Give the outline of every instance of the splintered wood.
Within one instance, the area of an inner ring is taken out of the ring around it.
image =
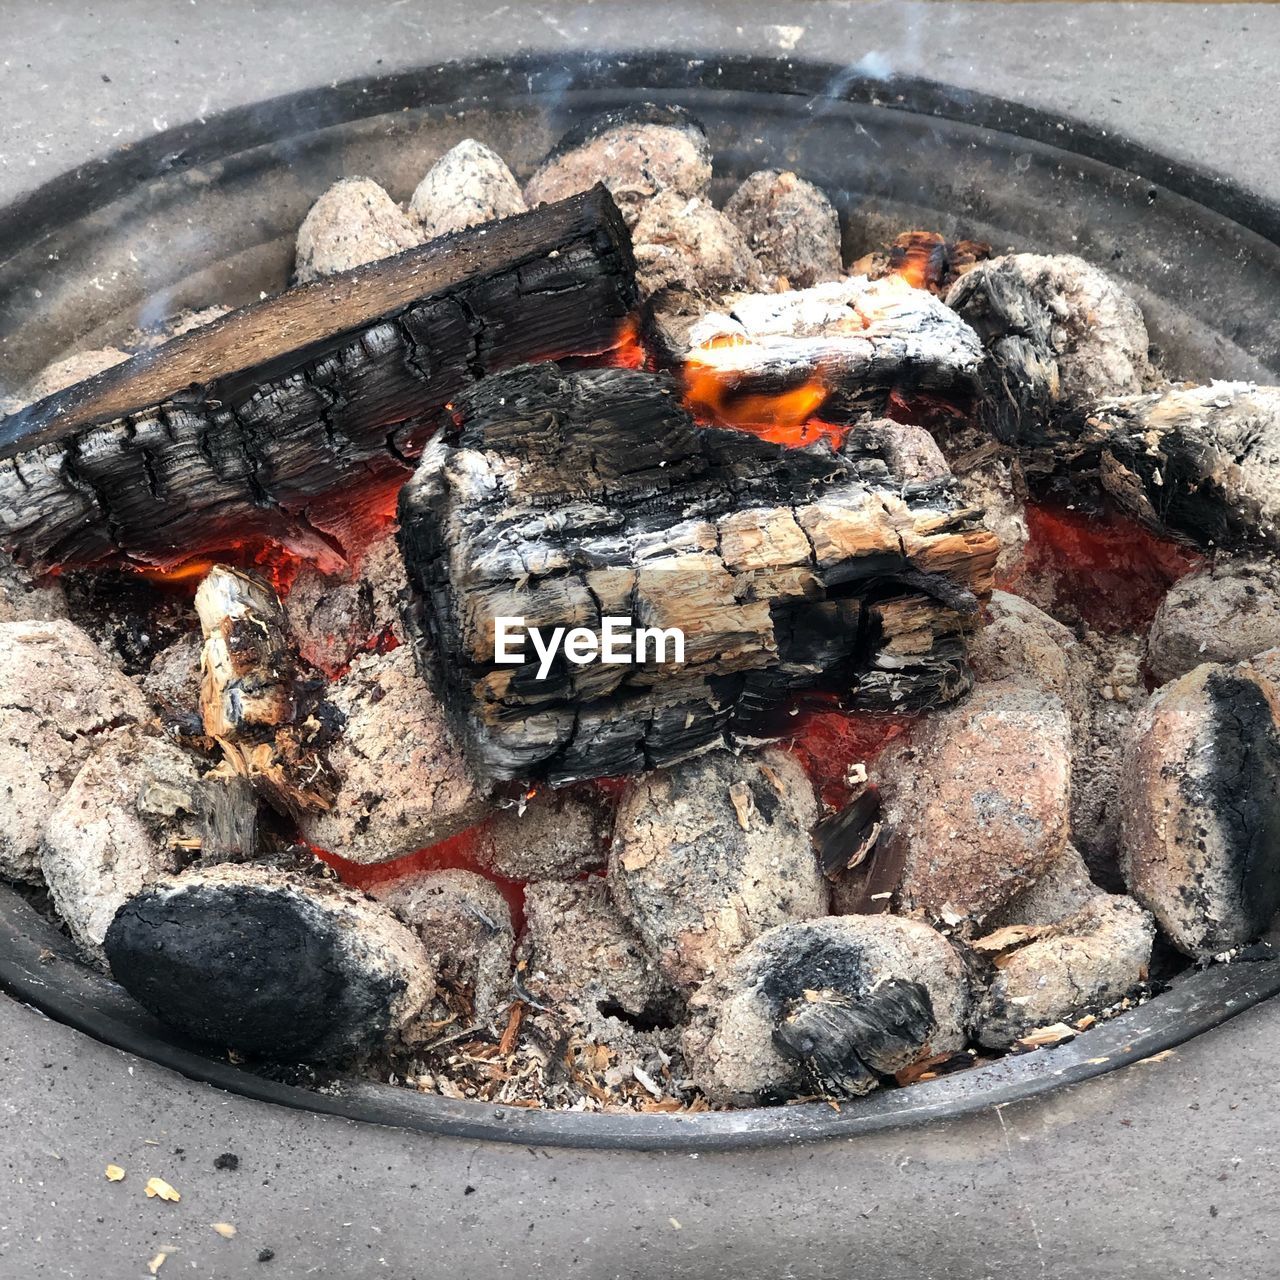
[[[39,569],[127,558],[163,567],[255,538],[271,538],[332,569],[394,509],[394,496],[444,405],[466,384],[486,372],[528,360],[612,351],[628,331],[623,322],[636,303],[634,265],[625,226],[607,191],[600,189],[299,288],[238,311],[6,418],[0,433],[0,544]]]
[[[824,445],[791,450],[740,432],[698,428],[663,378],[619,369],[571,374],[540,364],[486,379],[455,402],[453,427],[432,443],[401,500],[401,536],[411,587],[410,620],[419,654],[461,730],[473,765],[483,776],[564,781],[660,767],[716,745],[781,736],[788,726],[778,711],[791,692],[828,682],[860,708],[907,711],[952,700],[969,687],[964,638],[991,586],[998,542],[950,493],[949,476],[906,484],[891,466],[894,423],[855,430],[839,453]],[[542,679],[532,652],[523,664],[495,660],[499,617],[541,629],[580,627],[601,635],[607,618],[684,635],[684,661],[579,662],[558,654]]]
[[[252,844],[246,835],[229,838],[251,807],[243,803],[241,778],[279,811],[296,817],[304,811],[328,808],[336,791],[336,781],[312,740],[317,726],[301,715],[298,702],[298,667],[282,604],[273,590],[256,575],[216,565],[197,589],[195,603],[204,638],[201,660],[200,708],[205,733],[221,746],[229,775],[221,788],[210,787],[208,825],[218,844]]]

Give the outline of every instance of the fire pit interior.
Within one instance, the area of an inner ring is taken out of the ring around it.
[[[785,1103],[842,1104],[966,1072],[978,1088],[1020,1057],[1050,1055],[1223,965],[1262,957],[1280,893],[1280,393],[1274,382],[1278,250],[1248,225],[1196,201],[1196,176],[1087,159],[1047,122],[911,86],[841,83],[820,66],[654,61],[450,69],[335,91],[210,124],[131,181],[123,158],[95,177],[74,217],[48,191],[4,220],[0,530],[1,875],[15,944],[58,928],[87,970],[107,975],[176,1037],[266,1077],[341,1091],[372,1079],[427,1096],[514,1108],[690,1114]],[[118,990],[81,974],[78,987],[119,1008]]]

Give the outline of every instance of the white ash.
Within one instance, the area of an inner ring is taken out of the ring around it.
[[[476,856],[487,869],[510,879],[525,882],[563,879],[605,869],[612,826],[612,808],[596,791],[579,788],[559,790],[543,788],[521,803],[499,808],[487,823]]]
[[[581,880],[540,882],[529,886],[525,895],[526,933],[520,949],[526,962],[525,987],[541,1002],[559,1007],[583,1027],[588,1037],[610,1043],[623,1022],[644,1029],[676,1022],[682,1003],[657,968],[636,931],[614,905],[603,877],[589,876]]]
[[[1117,866],[1120,811],[1120,777],[1125,743],[1148,696],[1141,672],[1143,638],[1125,634],[1106,635],[1085,629],[1083,645],[1093,665],[1087,741],[1076,749],[1072,772],[1072,838],[1083,855],[1094,879],[1113,892],[1123,887]]]
[[[202,639],[199,632],[194,631],[179,638],[156,654],[147,672],[141,679],[141,688],[163,711],[176,716],[198,716],[200,699]]]
[[[791,378],[808,369],[838,383],[843,376],[859,381],[886,369],[909,367],[925,386],[952,386],[971,378],[981,361],[982,347],[976,333],[937,298],[896,278],[870,282],[864,277],[852,277],[791,292],[732,295],[720,303],[721,310],[704,314],[687,330],[688,351],[699,364],[723,377],[764,376]]]
[[[1012,679],[1058,697],[1069,714],[1078,744],[1082,741],[1089,725],[1089,688],[1093,671],[1088,654],[1071,630],[1025,599],[1002,591],[994,591],[987,606],[987,622],[969,640],[969,663],[977,680],[987,682]]]
[[[330,763],[340,779],[340,789],[330,811],[304,815],[302,833],[313,844],[349,860],[366,864],[388,861],[436,843],[478,822],[490,809],[487,793],[473,778],[454,739],[443,710],[416,671],[411,648],[403,646],[386,653],[359,654],[347,672],[329,688],[328,699],[346,722],[330,754]]]
[[[332,678],[348,665],[353,657],[376,638],[372,590],[365,580],[327,575],[311,564],[300,570],[283,602],[286,617],[301,656],[308,664]]]
[[[230,313],[232,308],[221,305],[212,305],[207,307],[186,309],[156,324],[138,329],[130,338],[128,344],[133,351],[150,351],[175,338],[197,330]]]
[[[1129,897],[1097,894],[1073,915],[1029,941],[996,955],[994,974],[977,1012],[977,1038],[986,1048],[1005,1049],[1040,1027],[1074,1020],[1086,1014],[1100,1012],[1131,995],[1147,979],[1155,929],[1152,917]]]
[[[1069,720],[1060,699],[1012,681],[977,686],[967,701],[927,717],[909,743],[892,745],[876,762],[874,773],[882,792],[884,826],[875,861],[901,868],[896,891],[902,908],[951,925],[981,921],[1036,881],[1064,853],[1068,840],[1071,750]]]
[[[1154,914],[1164,934],[1184,953],[1203,960],[1258,938],[1280,906],[1280,728],[1276,720],[1280,689],[1255,667],[1204,664],[1157,691],[1133,724],[1125,755],[1119,796],[1121,866],[1131,894]]]
[[[1247,659],[1280,644],[1280,569],[1272,561],[1219,561],[1179,580],[1171,587],[1156,614],[1147,637],[1146,666],[1161,685],[1206,662],[1229,664]]]
[[[431,959],[438,989],[443,985],[457,992],[469,992],[476,1019],[486,1019],[510,1001],[515,941],[509,906],[500,889],[483,876],[464,870],[440,870],[409,875],[373,888],[371,893],[417,933]]]
[[[404,599],[407,592],[407,579],[403,559],[395,536],[386,536],[366,549],[357,566],[358,580],[368,588],[373,622],[373,634],[382,637],[393,637],[402,643],[405,638],[402,616]]]
[[[150,881],[178,870],[193,854],[198,838],[198,770],[191,756],[154,732],[132,724],[102,735],[47,821],[39,851],[40,865],[55,906],[76,941],[94,959],[105,964],[101,948],[105,934],[119,907]]]
[[[952,459],[957,478],[957,490],[965,502],[983,510],[983,525],[998,536],[1000,548],[996,569],[998,577],[1006,578],[1017,570],[1023,561],[1030,536],[1026,518],[1026,492],[1023,477],[1015,461],[1005,457],[994,457],[975,465],[965,466]]]
[[[0,828],[0,873],[13,879],[39,883],[38,844],[45,825],[93,747],[96,736],[115,726],[147,720],[151,713],[144,695],[79,628],[64,620],[0,623],[0,804],[7,816]]]
[[[424,238],[432,239],[470,227],[524,212],[527,207],[518,183],[501,157],[489,147],[474,139],[464,139],[439,158],[419,183],[409,202],[409,213],[421,225]]]
[[[295,275],[299,282],[307,282],[395,255],[421,243],[421,232],[384,190],[369,178],[353,177],[343,179],[328,189],[314,204],[301,225],[297,234]]]
[[[1075,255],[1041,255],[1021,253],[979,262],[956,282],[946,297],[949,305],[991,336],[995,345],[1026,343],[1025,334],[1043,324],[1050,367],[1018,362],[1023,371],[1038,369],[1044,381],[1043,399],[1055,405],[1087,409],[1102,398],[1138,393],[1154,379],[1148,356],[1149,340],[1142,312],[1134,300],[1106,273]]]
[[[526,183],[524,195],[529,207],[560,200],[603,182],[611,193],[629,227],[633,227],[650,199],[665,192],[684,198],[706,196],[712,176],[712,154],[701,126],[682,112],[661,109],[651,112],[653,120],[669,120],[659,124],[646,119],[611,119],[607,117],[563,140]]]
[[[961,1051],[967,1040],[971,1017],[972,995],[965,959],[945,937],[919,920],[887,915],[850,915],[800,921],[772,928],[753,941],[696,1000],[703,1012],[689,1024],[682,1041],[688,1068],[712,1104],[742,1106],[796,1096],[809,1091],[800,1063],[780,1053],[773,1036],[784,1003],[809,991],[833,990],[859,1001],[873,997],[877,987],[891,979],[921,984],[928,995],[936,1028],[921,1056]]]
[[[825,194],[812,183],[792,172],[773,169],[754,172],[741,184],[725,205],[725,212],[739,228],[763,270],[792,288],[804,288],[840,277],[842,267],[840,226],[837,212]]]
[[[109,347],[72,354],[49,365],[24,389],[22,398],[25,403],[33,403],[88,379],[129,359],[129,352]]]
[[[37,581],[7,555],[0,553],[0,623],[24,621],[47,621],[66,617],[68,607],[65,593],[60,582],[55,578]]]
[[[828,894],[809,835],[818,813],[812,785],[794,757],[776,749],[756,756],[739,758],[720,751],[634,779],[622,799],[616,819],[608,876],[615,902],[634,925],[666,977],[680,989],[695,988],[761,932],[777,924],[824,914]]]
[[[1068,846],[1064,852],[1032,885],[1015,896],[986,920],[985,927],[992,930],[1013,925],[1056,925],[1076,913],[1098,894],[1098,888],[1093,882],[1083,858],[1074,846]]]
[[[733,292],[763,288],[766,279],[739,228],[705,199],[668,192],[656,196],[645,205],[631,231],[637,267],[637,280],[642,296],[648,297],[666,290],[712,298]]]

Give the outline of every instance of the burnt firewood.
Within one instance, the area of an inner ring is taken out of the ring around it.
[[[328,809],[337,792],[337,782],[315,741],[320,724],[303,711],[297,659],[282,603],[269,585],[253,574],[215,565],[196,592],[196,606],[203,634],[200,708],[205,733],[219,744],[229,769],[247,780],[277,811],[297,818],[303,812]],[[211,819],[233,840],[242,840],[245,819],[215,814]]]
[[[344,550],[371,522],[383,520],[443,406],[477,376],[524,360],[601,353],[618,344],[637,296],[628,233],[607,191],[598,189],[491,226],[469,229],[393,258],[303,286],[224,317],[7,418],[0,429],[0,541],[38,567],[126,559],[165,565],[259,536],[302,549],[329,569],[341,568]]]
[[[853,432],[839,453],[825,444],[790,450],[742,432],[698,428],[663,377],[616,369],[570,374],[539,364],[485,380],[455,402],[453,425],[434,441],[401,498],[401,538],[410,580],[409,622],[420,658],[459,728],[474,768],[484,776],[569,780],[658,767],[730,740],[767,739],[783,731],[772,713],[791,691],[830,681],[858,708],[907,710],[951,700],[969,687],[963,636],[991,585],[996,539],[977,524],[978,511],[955,503],[944,480],[904,484],[889,465],[885,431]],[[607,618],[684,634],[684,662],[662,661],[651,644],[642,660],[608,664],[554,657],[543,673],[528,644],[523,664],[496,661],[497,618],[523,618],[526,628],[584,627],[600,638]]]
[[[1157,532],[1177,535],[1202,547],[1232,550],[1246,548],[1280,549],[1280,388],[1217,382],[1204,386],[1175,387],[1159,393],[1106,400],[1093,409],[1077,448],[1096,454],[1101,486],[1128,513]]]
[[[784,1007],[774,1031],[774,1042],[781,1053],[802,1063],[816,1091],[833,1098],[861,1096],[873,1090],[883,1080],[919,1059],[937,1028],[928,991],[921,983],[891,978],[875,986],[865,997],[856,998],[837,990],[809,990]]]
[[[1000,443],[1017,446],[1024,467],[1033,474],[1052,474],[1076,456],[1073,444],[1084,416],[1099,399],[1137,393],[1149,385],[1148,336],[1142,313],[1134,300],[1105,273],[1074,255],[1011,254],[976,264],[947,293],[947,303],[979,333],[986,351],[975,408],[978,419]]]
[[[882,830],[879,788],[867,783],[844,807],[822,819],[812,830],[812,840],[824,873],[830,879],[835,880],[845,871],[859,867],[874,850]]]
[[[982,353],[978,337],[968,325],[938,299],[896,277],[877,281],[854,277],[797,291],[739,295],[728,300],[725,310],[702,315],[686,328],[683,320],[665,326],[658,335],[667,357],[684,361],[686,394],[695,410],[716,422],[757,422],[796,410],[799,421],[814,415],[831,423],[849,423],[865,412],[882,413],[891,392],[923,390],[965,396],[971,393]]]

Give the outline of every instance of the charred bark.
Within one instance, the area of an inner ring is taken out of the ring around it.
[[[1175,387],[1156,394],[1126,397],[1102,402],[1090,416],[1076,448],[1095,456],[1101,486],[1125,511],[1158,532],[1177,535],[1202,547],[1235,550],[1247,548],[1280,549],[1280,388],[1241,383],[1215,383],[1201,387]]]
[[[776,713],[792,691],[825,682],[862,708],[908,710],[951,700],[969,687],[963,636],[992,583],[997,542],[949,492],[948,478],[904,482],[890,465],[892,424],[853,432],[839,454],[824,445],[792,450],[741,432],[697,428],[666,379],[618,369],[569,374],[544,363],[485,379],[456,400],[452,426],[433,442],[401,499],[401,538],[411,586],[409,621],[420,656],[461,731],[473,766],[485,777],[568,780],[656,768],[725,742],[769,739],[786,730]],[[521,617],[529,628],[583,627],[599,636],[605,617],[629,618],[635,626],[681,629],[685,637],[685,662],[646,660],[617,665],[568,661],[562,650],[541,680],[536,660],[509,666],[495,661],[495,619]]]
[[[463,386],[493,370],[531,359],[601,353],[615,347],[637,298],[628,232],[606,190],[600,188],[487,227],[470,229],[378,263],[301,287],[233,313],[7,418],[0,433],[0,540],[25,562],[44,567],[126,558],[163,565],[260,536],[291,544],[335,568],[366,521],[384,518],[442,408]]]

